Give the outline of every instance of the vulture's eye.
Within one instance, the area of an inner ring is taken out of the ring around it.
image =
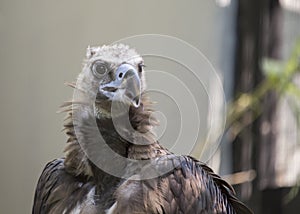
[[[142,62],[138,64],[138,71],[141,72],[142,72],[144,67],[146,67],[144,63],[145,62]]]
[[[107,63],[104,62],[100,60],[96,61],[95,61],[92,66],[92,70],[95,76],[96,75],[97,77],[101,77],[108,71],[108,67]]]

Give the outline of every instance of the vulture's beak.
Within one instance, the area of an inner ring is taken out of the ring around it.
[[[115,80],[106,84],[102,85],[100,85],[99,90],[104,95],[112,100],[118,100],[128,102],[137,108],[140,104],[141,94],[141,81],[137,71],[132,65],[128,64],[123,64],[118,67],[118,68],[115,73]]]

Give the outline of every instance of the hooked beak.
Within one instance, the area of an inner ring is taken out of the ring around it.
[[[116,71],[116,73],[115,80],[109,83],[102,85],[100,85],[99,90],[104,95],[112,100],[121,99],[122,101],[126,101],[133,105],[133,106],[137,108],[140,104],[141,94],[141,83],[140,78],[138,74],[138,72],[132,65],[128,64],[122,64]]]

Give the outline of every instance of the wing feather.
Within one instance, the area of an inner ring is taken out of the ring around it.
[[[89,192],[93,187],[92,183],[88,181],[86,177],[75,176],[70,174],[65,170],[64,163],[64,159],[57,159],[48,163],[45,167],[40,177],[36,188],[33,206],[32,212],[33,214],[50,213],[60,213],[69,212],[73,209],[79,204],[83,203],[87,196]]]
[[[205,213],[252,214],[253,212],[236,197],[233,187],[225,181],[219,176],[213,172],[213,170],[203,163],[189,156],[169,156],[174,159],[174,165],[181,163],[172,172],[166,175],[159,180],[160,192],[157,196],[162,196],[160,200],[160,205],[166,213]]]

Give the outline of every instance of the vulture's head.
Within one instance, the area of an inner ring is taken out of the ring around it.
[[[134,49],[130,49],[127,45],[120,44],[110,46],[94,47],[88,47],[83,70],[79,77],[79,82],[80,86],[77,88],[82,88],[93,96],[95,100],[95,106],[96,116],[100,117],[110,117],[113,103],[116,104],[124,104],[132,108],[138,108],[141,104],[141,95],[145,88],[144,73],[143,69],[144,65],[143,59],[138,55]]]

